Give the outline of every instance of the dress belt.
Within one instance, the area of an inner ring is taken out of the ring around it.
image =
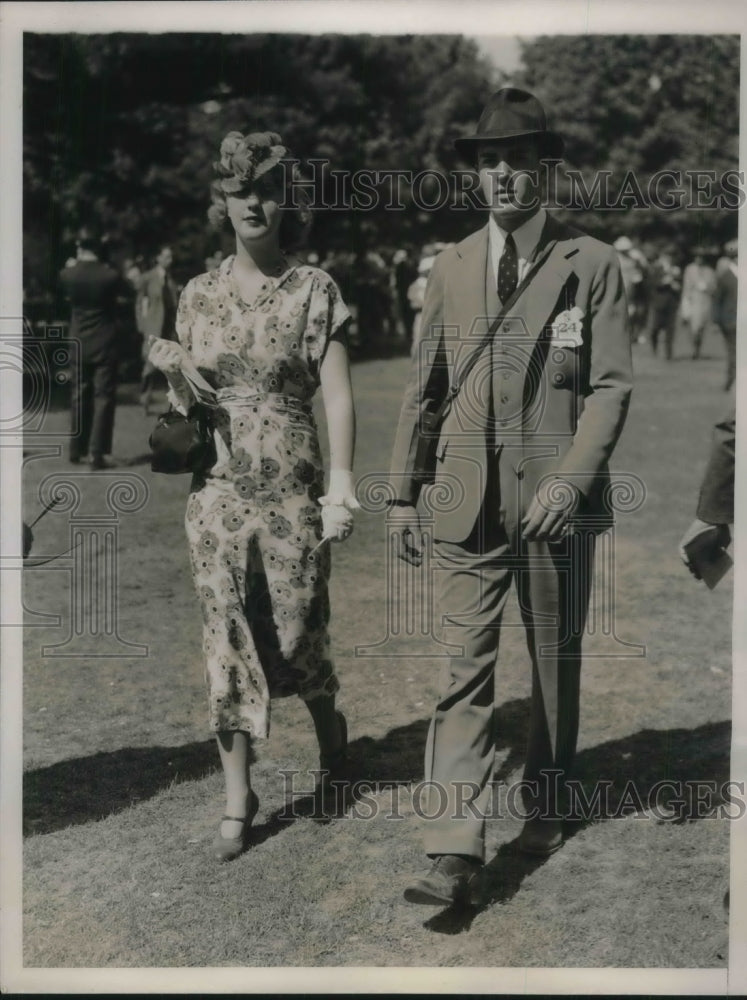
[[[245,407],[256,407],[267,405],[274,409],[291,410],[309,415],[313,412],[311,405],[304,400],[294,395],[278,393],[257,393],[229,387],[216,390],[216,400],[219,405],[227,404],[232,406]]]

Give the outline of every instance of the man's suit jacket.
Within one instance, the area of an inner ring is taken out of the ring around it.
[[[72,306],[70,336],[80,342],[81,361],[99,364],[116,359],[118,345],[117,308],[119,300],[126,297],[127,291],[124,281],[111,267],[98,260],[83,260],[61,270],[60,281],[63,289]]]
[[[178,293],[176,284],[167,272],[165,278],[162,271],[157,267],[148,271],[143,275],[138,289],[136,305],[136,315],[138,328],[145,338],[151,337],[175,339],[174,325]],[[171,297],[171,302],[167,302],[167,297]]]
[[[557,475],[573,483],[581,493],[581,511],[601,528],[610,523],[607,463],[625,420],[632,386],[631,350],[627,326],[627,306],[617,255],[609,246],[548,216],[534,257],[537,264],[533,278],[511,308],[493,340],[471,372],[443,423],[436,451],[435,481],[456,492],[458,501],[435,506],[434,537],[458,543],[468,538],[484,500],[489,462],[501,460],[501,499],[509,492],[517,519],[525,514],[541,479]],[[484,335],[498,307],[497,296],[489,308],[493,278],[488,262],[488,226],[438,256],[429,279],[422,316],[421,339],[416,347],[396,435],[390,481],[397,499],[415,503],[420,490],[413,474],[419,416],[430,401],[443,399],[454,377]],[[574,309],[582,342],[575,348],[552,343],[566,312]]]

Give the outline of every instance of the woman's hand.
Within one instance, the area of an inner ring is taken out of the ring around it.
[[[151,344],[148,359],[154,366],[168,376],[179,375],[185,362],[190,361],[189,354],[178,342],[157,338],[151,338]]]
[[[353,515],[346,507],[336,504],[328,504],[322,507],[321,515],[323,532],[321,537],[337,542],[346,540],[353,531]]]
[[[319,502],[322,507],[337,506],[349,511],[360,510],[360,505],[355,496],[355,488],[352,471],[337,469],[331,469],[327,494],[319,498]]]

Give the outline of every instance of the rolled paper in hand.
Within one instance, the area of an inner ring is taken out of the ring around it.
[[[322,508],[322,517],[323,539],[332,539],[343,540],[348,537],[352,529],[353,521],[352,515],[348,509],[341,505],[328,505]]]

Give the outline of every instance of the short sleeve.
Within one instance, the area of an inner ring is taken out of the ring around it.
[[[333,278],[324,272],[320,271],[314,275],[310,299],[306,333],[306,345],[307,355],[310,365],[316,369],[320,366],[329,343],[333,340],[340,340],[346,343],[346,328],[351,315],[343,300],[339,288]]]
[[[195,292],[193,280],[190,280],[184,288],[179,298],[175,323],[176,334],[179,342],[187,351],[191,353],[192,347],[192,334],[193,312],[191,302]]]

